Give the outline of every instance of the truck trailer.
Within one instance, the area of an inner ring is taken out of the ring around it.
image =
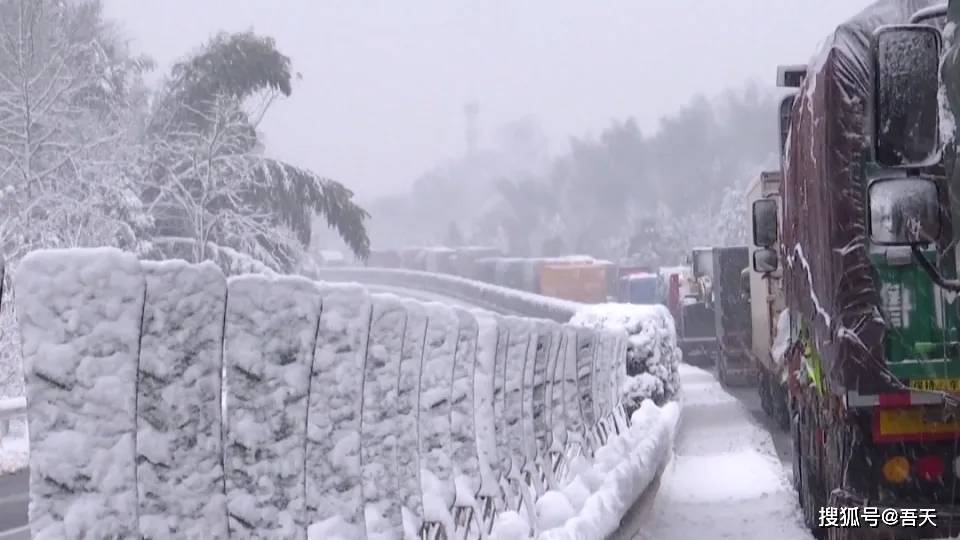
[[[784,360],[791,421],[794,478],[806,522],[818,538],[944,538],[960,533],[960,426],[957,395],[960,390],[960,321],[957,272],[958,202],[954,113],[960,104],[960,47],[951,42],[942,58],[943,29],[960,25],[960,0],[951,0],[948,8],[926,0],[880,0],[835,29],[813,60],[801,69],[781,69],[781,85],[799,89],[790,110],[780,189],[782,208],[781,229],[769,216],[770,205],[754,206],[754,230],[761,248],[752,253],[754,270],[769,276],[782,269],[787,332]],[[849,508],[857,523],[844,527],[825,517],[831,508]],[[918,515],[918,508],[934,518],[907,523],[902,517]]]
[[[757,376],[757,368],[751,353],[752,333],[750,313],[749,290],[744,280],[747,276],[749,249],[745,246],[739,247],[716,247],[712,249],[713,261],[713,278],[711,286],[711,306],[714,313],[715,331],[717,338],[717,346],[716,371],[718,380],[725,386],[753,384]]]
[[[681,296],[679,309],[680,313],[678,333],[678,343],[684,358],[691,365],[708,366],[715,363],[719,348],[717,336],[715,315],[711,299],[713,275],[713,260],[712,247],[693,248],[691,258],[692,274],[684,288],[686,292]]]

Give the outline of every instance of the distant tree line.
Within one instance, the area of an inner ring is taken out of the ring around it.
[[[773,90],[750,85],[711,99],[698,97],[681,110],[662,119],[658,131],[644,135],[633,120],[615,121],[596,138],[572,138],[567,152],[552,159],[546,158],[545,139],[530,119],[509,126],[493,148],[444,165],[419,178],[409,194],[373,202],[372,237],[376,245],[450,243],[497,244],[515,256],[578,253],[619,260],[628,256],[653,266],[678,263],[697,245],[739,245],[748,241],[744,189],[760,170],[777,165],[776,99]]]

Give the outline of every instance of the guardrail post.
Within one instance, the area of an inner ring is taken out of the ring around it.
[[[594,429],[596,427],[598,418],[593,390],[594,369],[595,365],[596,333],[590,330],[583,328],[578,329],[576,361],[577,384],[579,399],[579,411],[581,416],[583,435],[585,444],[584,449],[588,457],[592,457],[597,445]]]
[[[133,255],[110,249],[78,249],[67,252],[34,251],[20,261],[14,280],[16,310],[21,335],[30,441],[30,525],[32,538],[68,538],[65,523],[67,517],[90,538],[138,538],[135,431],[138,356],[145,289],[144,277],[138,260]]]
[[[322,307],[312,370],[307,429],[306,474],[307,517],[310,523],[320,523],[332,519],[340,519],[355,528],[359,537],[366,537],[360,472],[361,428],[360,424],[364,367],[372,317],[372,300],[366,289],[358,285],[338,284],[321,284]]]
[[[141,263],[146,279],[146,296],[140,342],[139,379],[137,401],[137,471],[140,535],[145,538],[168,538],[172,537],[226,539],[228,532],[221,433],[222,423],[222,386],[224,321],[226,298],[226,278],[213,263],[192,265],[182,261],[146,262]]]
[[[410,300],[401,300],[406,313],[406,319],[400,364],[397,371],[397,387],[398,405],[396,410],[395,429],[397,441],[397,488],[393,495],[399,498],[401,503],[408,511],[403,517],[406,530],[419,532],[423,525],[423,503],[422,499],[419,448],[419,404],[423,362],[426,349],[427,330],[429,318],[423,304]],[[408,524],[408,518],[415,521]]]
[[[502,412],[502,401],[498,392],[502,393],[502,376],[498,381],[497,374],[503,363],[501,352],[505,353],[508,337],[505,325],[496,314],[474,311],[478,326],[476,362],[474,379],[475,418],[478,464],[480,471],[480,486],[477,492],[477,505],[480,511],[481,535],[485,538],[492,528],[495,514],[502,506],[502,490],[500,486],[500,479],[502,475],[502,462],[498,450],[498,441],[501,440],[499,416]]]
[[[419,410],[419,429],[420,487],[423,499],[432,502],[425,506],[425,524],[432,527],[432,534],[450,538],[454,531],[453,517],[449,513],[439,514],[442,509],[452,509],[455,501],[455,487],[452,475],[452,440],[450,419],[451,407],[450,399],[459,334],[459,319],[452,308],[438,303],[428,303],[427,308],[429,313],[426,342],[420,379]]]
[[[458,320],[458,332],[450,397],[450,417],[452,448],[452,471],[455,488],[454,517],[459,539],[473,538],[470,533],[481,531],[480,523],[475,528],[473,522],[481,516],[477,502],[482,480],[479,462],[479,430],[475,417],[479,404],[475,396],[476,374],[480,369],[481,355],[478,346],[480,328],[477,319],[467,310],[455,309]]]
[[[322,302],[319,289],[315,283],[299,278],[249,275],[229,279],[228,285],[224,354],[227,390],[225,444],[225,460],[227,495],[231,538],[254,538],[268,536],[306,538],[305,464],[307,415],[312,365]]]
[[[379,295],[373,295],[373,314],[365,363],[361,409],[361,454],[362,494],[364,505],[366,534],[401,531],[403,527],[399,498],[397,494],[397,427],[396,422],[398,403],[397,382],[403,345],[407,314],[399,300]]]

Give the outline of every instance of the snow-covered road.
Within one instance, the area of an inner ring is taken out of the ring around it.
[[[683,411],[673,455],[663,474],[657,494],[646,506],[635,510],[648,514],[641,519],[624,518],[623,530],[613,538],[648,540],[687,540],[693,538],[811,540],[812,536],[803,524],[796,493],[791,484],[788,470],[777,454],[771,434],[755,420],[743,403],[722,388],[710,372],[683,364],[681,368]]]

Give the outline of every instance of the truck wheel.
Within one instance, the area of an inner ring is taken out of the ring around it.
[[[799,431],[795,436],[800,444],[795,446],[795,469],[799,466],[800,479],[799,494],[805,523],[817,540],[824,540],[828,530],[819,527],[819,515],[820,509],[826,502],[823,496],[823,481],[813,464],[807,449],[813,450],[814,446],[810,438],[812,434],[816,432],[817,426],[813,420],[811,412],[806,407],[800,412]]]
[[[761,367],[758,371],[758,393],[760,398],[761,408],[768,417],[773,417],[773,412],[771,406],[771,401],[769,393],[768,380],[765,370]]]
[[[791,418],[792,463],[792,480],[793,486],[798,495],[798,502],[802,507],[803,503],[802,491],[801,458],[802,454],[800,440],[799,413],[795,413]]]
[[[785,431],[790,428],[791,414],[788,399],[789,399],[786,384],[774,382],[774,380],[771,376],[770,380],[774,413],[774,418],[781,429]]]
[[[723,388],[725,389],[729,387],[726,371],[726,359],[725,355],[721,352],[717,353],[716,362],[717,376],[718,380]]]

